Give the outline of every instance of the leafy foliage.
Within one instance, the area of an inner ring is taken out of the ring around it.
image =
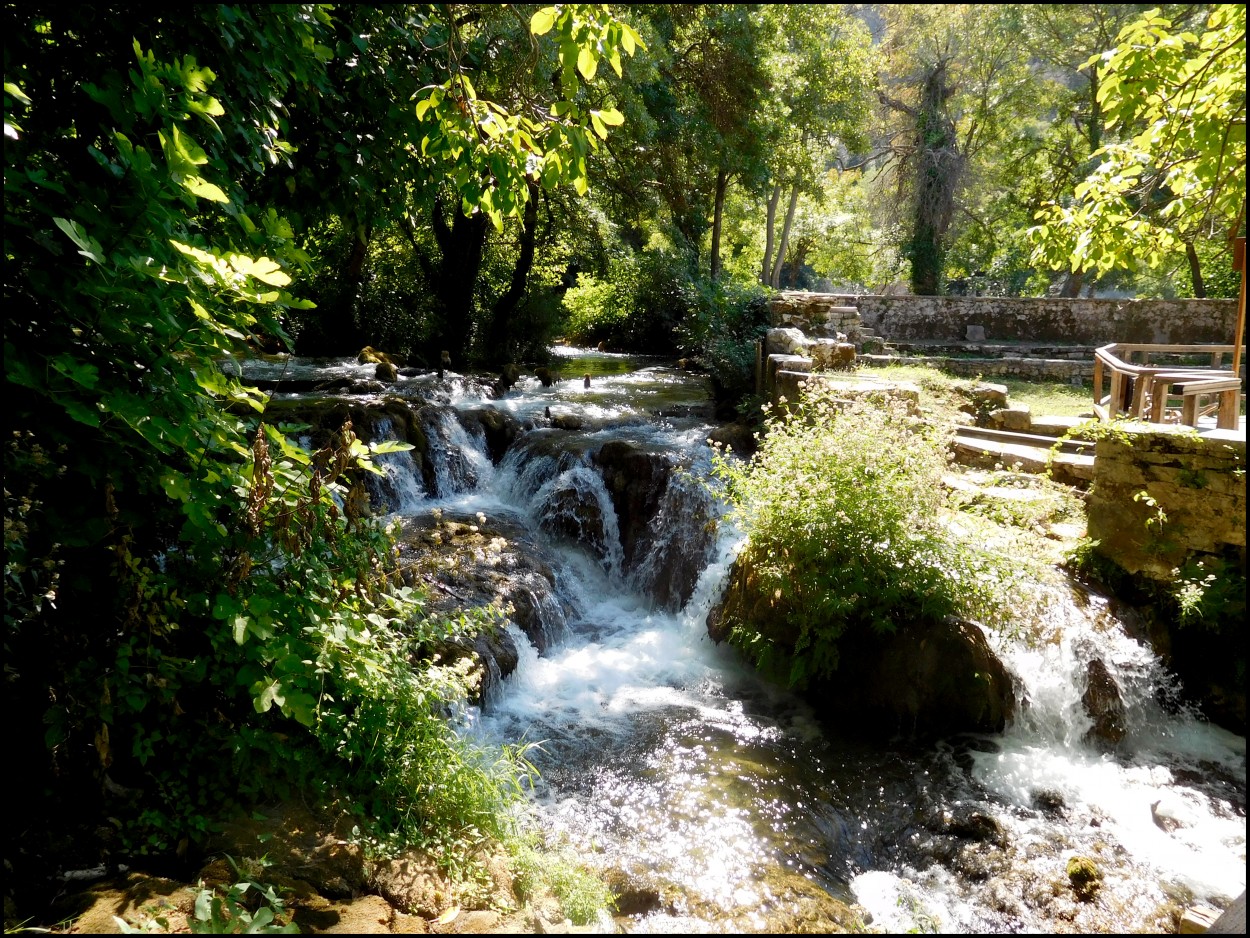
[[[1105,112],[1107,129],[1119,132],[1122,138],[1097,150],[1098,165],[1076,188],[1073,198],[1044,206],[1031,233],[1035,243],[1034,259],[1057,268],[1106,271],[1143,259],[1153,268],[1198,236],[1220,235],[1244,218],[1246,141],[1245,6],[1220,4],[1212,6],[1202,32],[1174,31],[1172,21],[1154,9],[1123,28],[1115,47],[1085,63],[1099,62],[1098,100]]]
[[[549,892],[558,899],[564,912],[575,925],[592,925],[602,915],[615,907],[615,901],[610,889],[600,878],[588,870],[571,852],[539,849],[529,844],[522,844],[516,852],[513,862],[518,897],[526,901]]]
[[[274,425],[264,395],[222,370],[227,357],[288,342],[287,324],[310,304],[288,290],[313,261],[279,204],[306,184],[376,193],[449,186],[469,205],[500,219],[522,205],[515,174],[499,153],[524,151],[521,122],[500,142],[489,133],[459,154],[455,136],[503,116],[457,80],[424,109],[435,151],[419,158],[406,148],[416,105],[400,101],[413,117],[385,141],[388,157],[374,165],[359,152],[301,153],[283,135],[297,130],[302,146],[345,116],[351,83],[335,85],[335,68],[355,68],[369,41],[326,6],[197,7],[129,20],[117,11],[32,5],[14,13],[5,44],[5,357],[10,436],[5,447],[5,704],[16,715],[11,755],[28,767],[15,798],[64,810],[13,817],[12,866],[32,882],[51,872],[40,863],[97,862],[102,852],[173,855],[195,849],[232,806],[300,793],[322,803],[340,799],[362,813],[381,839],[425,846],[449,862],[486,837],[503,835],[529,769],[522,751],[477,751],[459,739],[447,717],[464,692],[464,674],[420,655],[420,649],[481,622],[430,618],[421,597],[396,579],[394,538],[371,517],[362,479],[383,447],[364,445],[347,422],[310,452],[291,441],[300,428]],[[553,13],[563,55],[588,43],[612,64],[633,38],[602,9],[572,5]],[[582,178],[573,138],[615,122],[607,108],[553,128],[541,151],[545,165],[561,161],[560,180]],[[388,10],[374,53],[396,42],[416,43],[442,12],[409,6]],[[449,115],[450,95],[469,110],[469,125]],[[191,50],[218,51],[220,75]],[[409,161],[401,179],[391,158],[401,152]]]
[[[947,465],[943,443],[889,400],[871,401],[848,407],[820,385],[809,388],[795,407],[770,414],[759,450],[749,464],[718,457],[715,474],[726,483],[735,518],[748,538],[741,560],[759,581],[752,593],[770,600],[778,622],[740,620],[731,624],[730,641],[757,664],[796,685],[831,675],[839,665],[838,641],[850,629],[892,633],[910,621],[959,614],[995,621],[1002,607],[997,587],[1000,575],[991,560],[946,527],[949,511],[940,481]]]

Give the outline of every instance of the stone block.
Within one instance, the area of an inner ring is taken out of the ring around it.
[[[1027,432],[1031,430],[1032,422],[1030,408],[1026,405],[1014,405],[1009,407],[996,410],[990,414],[990,421],[993,426],[1000,429],[1016,432]]]
[[[784,355],[794,355],[803,353],[810,343],[802,331],[797,328],[775,328],[768,331],[765,338],[765,354],[770,356],[779,354]]]

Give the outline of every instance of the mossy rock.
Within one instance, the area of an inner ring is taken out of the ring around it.
[[[1066,871],[1074,893],[1079,900],[1085,902],[1092,901],[1101,887],[1102,874],[1095,862],[1090,858],[1078,855],[1070,858],[1067,863]]]

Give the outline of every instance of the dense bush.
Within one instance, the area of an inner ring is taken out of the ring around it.
[[[13,12],[5,62],[5,691],[18,804],[6,827],[6,901],[22,887],[53,882],[56,870],[143,855],[192,858],[224,814],[250,803],[295,796],[354,808],[381,839],[427,845],[449,860],[510,827],[508,806],[528,769],[517,752],[476,752],[462,741],[446,718],[463,695],[463,675],[421,659],[415,650],[466,626],[425,615],[421,597],[396,580],[394,538],[369,516],[363,481],[372,453],[345,425],[313,453],[289,442],[299,428],[275,426],[263,394],[222,372],[221,361],[286,337],[292,311],[310,306],[287,290],[309,262],[291,222],[260,197],[288,167],[292,150],[281,135],[301,90],[328,110],[348,108],[329,88],[332,19],[327,7],[194,7],[134,23],[113,11],[33,5]],[[228,81],[182,50],[230,45]],[[383,311],[404,309],[385,292],[403,287],[402,272],[383,271],[374,292]],[[130,36],[139,27],[156,52]]]
[[[850,630],[866,629],[889,634],[910,621],[959,614],[991,621],[998,613],[998,575],[992,560],[954,534],[944,521],[949,515],[941,481],[948,464],[942,440],[899,407],[882,400],[849,407],[818,386],[793,408],[770,415],[759,451],[750,463],[718,457],[715,472],[726,482],[735,517],[748,538],[742,559],[758,580],[753,592],[781,612],[782,623],[729,622],[729,640],[761,668],[800,686],[811,678],[827,677],[839,666],[838,640]]]
[[[770,325],[767,301],[768,290],[755,282],[745,283],[729,280],[701,281],[695,289],[690,311],[681,328],[682,349],[711,375],[716,401],[727,413],[740,403],[749,400],[754,389],[757,344]]]
[[[676,251],[648,250],[636,253],[623,252],[610,259],[605,277],[579,273],[577,283],[565,293],[564,304],[569,313],[565,325],[565,337],[576,344],[595,345],[604,342],[609,348],[655,354],[672,354],[677,348],[676,327],[688,317],[695,299],[692,276],[687,262]]]

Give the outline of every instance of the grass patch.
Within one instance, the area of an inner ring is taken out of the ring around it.
[[[1027,405],[1033,415],[1079,417],[1092,415],[1093,393],[1091,381],[1076,385],[1067,382],[1026,380],[1022,378],[992,376],[978,379],[951,374],[933,366],[892,364],[860,369],[865,376],[890,381],[907,381],[918,385],[924,393],[921,402],[922,409],[931,417],[952,419],[967,398],[966,391],[977,384],[988,383],[999,384],[1007,388],[1009,404]]]
[[[577,926],[593,925],[604,912],[610,913],[615,907],[615,898],[606,883],[587,868],[569,850],[555,851],[539,847],[531,843],[521,843],[514,848],[512,862],[516,894],[523,902],[549,894],[554,895],[559,901],[564,914]]]

